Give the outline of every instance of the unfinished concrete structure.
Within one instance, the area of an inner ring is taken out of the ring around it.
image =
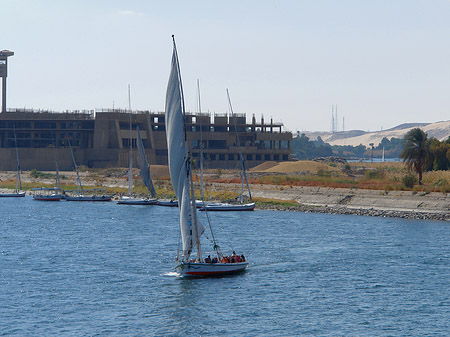
[[[11,109],[0,115],[0,170],[14,170],[16,165],[14,133],[16,133],[17,143],[22,169],[55,170],[55,160],[61,170],[72,170],[72,161],[68,143],[70,139],[78,164],[96,168],[115,167],[127,167],[130,132],[130,112],[115,110],[62,112],[37,111],[18,109]],[[198,161],[202,145],[206,168],[237,168],[239,164],[239,149],[235,129],[238,130],[241,148],[247,167],[253,167],[265,161],[286,161],[290,158],[292,133],[282,131],[283,124],[272,122],[266,124],[263,117],[259,122],[253,115],[251,123],[247,123],[245,114],[235,114],[235,118],[225,114],[217,114],[201,113],[199,114],[187,114],[187,138],[194,160]],[[136,148],[137,127],[139,127],[148,159],[150,164],[167,165],[167,148],[165,130],[165,116],[163,112],[136,111],[131,113],[132,129],[132,145]],[[134,163],[138,152],[134,151]]]

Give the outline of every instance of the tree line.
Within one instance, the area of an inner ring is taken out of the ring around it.
[[[342,146],[338,145],[331,145],[323,141],[320,136],[316,140],[312,140],[304,134],[300,134],[291,141],[292,154],[297,158],[302,160],[309,159],[313,159],[319,157],[325,157],[336,156],[349,159],[350,158],[356,158],[360,159],[367,158],[371,158],[372,154],[372,149],[361,144],[357,146],[346,145]],[[381,142],[373,150],[373,155],[376,157],[381,157],[384,147],[385,158],[398,158],[403,148],[403,140],[395,138],[383,138]]]

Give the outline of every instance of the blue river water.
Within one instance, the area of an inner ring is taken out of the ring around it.
[[[183,279],[172,272],[178,244],[178,209],[153,206],[126,206],[113,203],[40,202],[27,198],[0,199],[0,335],[25,336],[83,336],[106,335],[147,336],[381,336],[442,336],[450,333],[450,223],[383,218],[271,211],[209,213],[218,241],[225,253],[244,252],[250,263],[247,273],[219,278]],[[206,226],[205,214],[199,215]],[[204,249],[209,249],[205,238]]]

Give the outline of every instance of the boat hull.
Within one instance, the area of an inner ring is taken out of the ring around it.
[[[93,197],[85,196],[66,196],[65,199],[67,201],[78,201],[97,202],[104,202],[111,201],[111,197],[109,196],[91,196]]]
[[[0,194],[0,197],[25,197],[26,192],[23,192],[19,193],[4,193]]]
[[[129,198],[127,199],[122,199],[117,202],[117,204],[124,205],[153,205],[157,204],[158,200],[156,199],[149,199],[133,198]]]
[[[160,206],[169,207],[178,207],[178,201],[174,200],[158,200],[156,204],[156,205]]]
[[[204,210],[211,211],[253,211],[255,207],[255,203],[245,204],[235,204],[237,205],[231,204],[222,204],[219,203],[215,204],[209,204],[200,208],[199,210],[202,211],[206,211]]]
[[[226,275],[238,273],[242,272],[248,267],[248,262],[242,262],[238,263],[183,263],[177,266],[176,270],[180,275],[190,277],[206,277]]]
[[[59,196],[33,196],[33,199],[39,201],[60,201],[61,199],[61,197]]]

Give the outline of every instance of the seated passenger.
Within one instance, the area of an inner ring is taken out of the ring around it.
[[[208,257],[204,259],[205,263],[211,263],[211,258],[209,254]]]
[[[245,262],[245,258],[243,254],[240,256],[240,258],[241,262]]]

